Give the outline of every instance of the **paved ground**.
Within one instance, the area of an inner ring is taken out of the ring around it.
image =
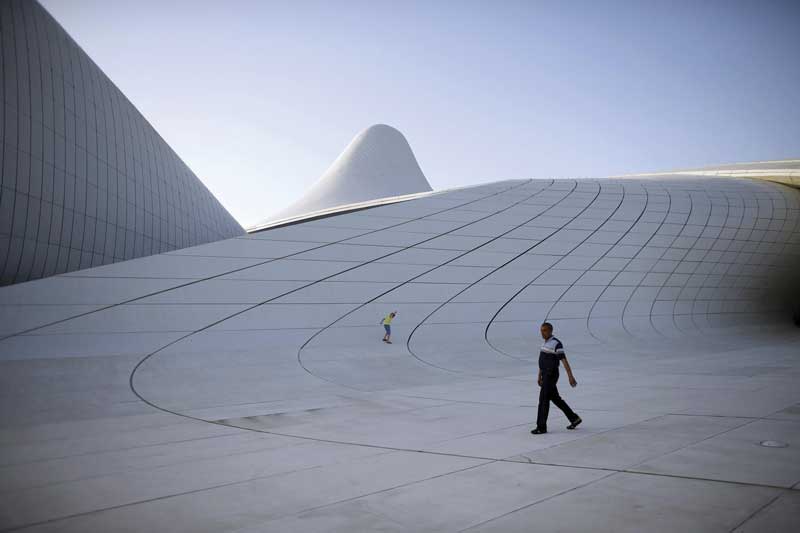
[[[184,250],[0,289],[0,527],[5,530],[46,531],[610,531],[791,531],[800,528],[800,331],[792,325],[775,294],[800,253],[798,191],[769,183],[735,179],[664,177],[657,179],[506,181],[323,219]],[[575,432],[555,409],[547,436],[530,435],[536,408],[537,325],[546,317],[555,324],[580,383],[560,390],[586,422]],[[382,343],[379,321],[389,310],[398,310],[392,345]],[[778,449],[758,444],[769,439],[789,445]]]

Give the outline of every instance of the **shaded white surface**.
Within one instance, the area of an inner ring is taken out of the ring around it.
[[[0,32],[6,37],[2,45],[3,57],[0,144],[0,284],[7,285],[146,256],[242,235],[245,231],[123,93],[82,48],[36,0],[4,0],[0,6]],[[163,80],[155,85],[164,88]]]
[[[797,523],[796,491],[800,482],[800,333],[770,290],[800,255],[800,192],[770,183],[735,179],[667,177],[657,179],[505,181],[322,219],[171,253],[0,289],[5,336],[0,342],[0,526],[35,531],[455,531],[471,528],[493,530],[713,531]],[[550,434],[532,437],[537,401],[538,324],[546,318],[554,322],[580,383],[574,390],[562,383],[561,393],[586,422],[569,432],[561,412],[551,408]],[[381,342],[380,319],[396,309],[391,346]],[[758,446],[762,440],[787,441],[787,449]]]

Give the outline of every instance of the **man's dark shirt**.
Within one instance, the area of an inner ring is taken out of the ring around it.
[[[565,353],[562,344],[556,337],[552,336],[544,342],[540,349],[539,360],[539,367],[542,373],[557,373],[558,371],[560,361],[565,358]]]

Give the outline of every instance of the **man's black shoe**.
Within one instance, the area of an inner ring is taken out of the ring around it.
[[[577,426],[582,423],[582,420],[579,416],[578,418],[569,425],[568,425],[566,429],[571,430],[577,429],[576,428]]]
[[[548,432],[545,430],[541,430],[538,428],[534,428],[536,429],[531,430],[531,434],[537,435],[540,434],[544,434]]]

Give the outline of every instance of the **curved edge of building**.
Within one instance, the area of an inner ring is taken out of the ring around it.
[[[3,175],[0,190],[0,284],[11,284],[178,249],[242,235],[245,231],[106,75],[38,2],[16,0],[0,3],[0,21],[2,82],[0,86],[0,166]]]
[[[764,161],[737,163],[691,169],[684,169],[672,171],[634,174],[630,174],[616,177],[638,177],[679,176],[683,175],[693,176],[735,177],[765,180],[800,189],[800,159],[787,159],[783,160]]]
[[[379,200],[428,192],[433,190],[421,169],[407,140],[399,130],[384,124],[376,124],[365,129],[356,136],[325,172],[300,199],[285,209],[255,226],[262,227],[279,220],[291,219],[335,208]]]

